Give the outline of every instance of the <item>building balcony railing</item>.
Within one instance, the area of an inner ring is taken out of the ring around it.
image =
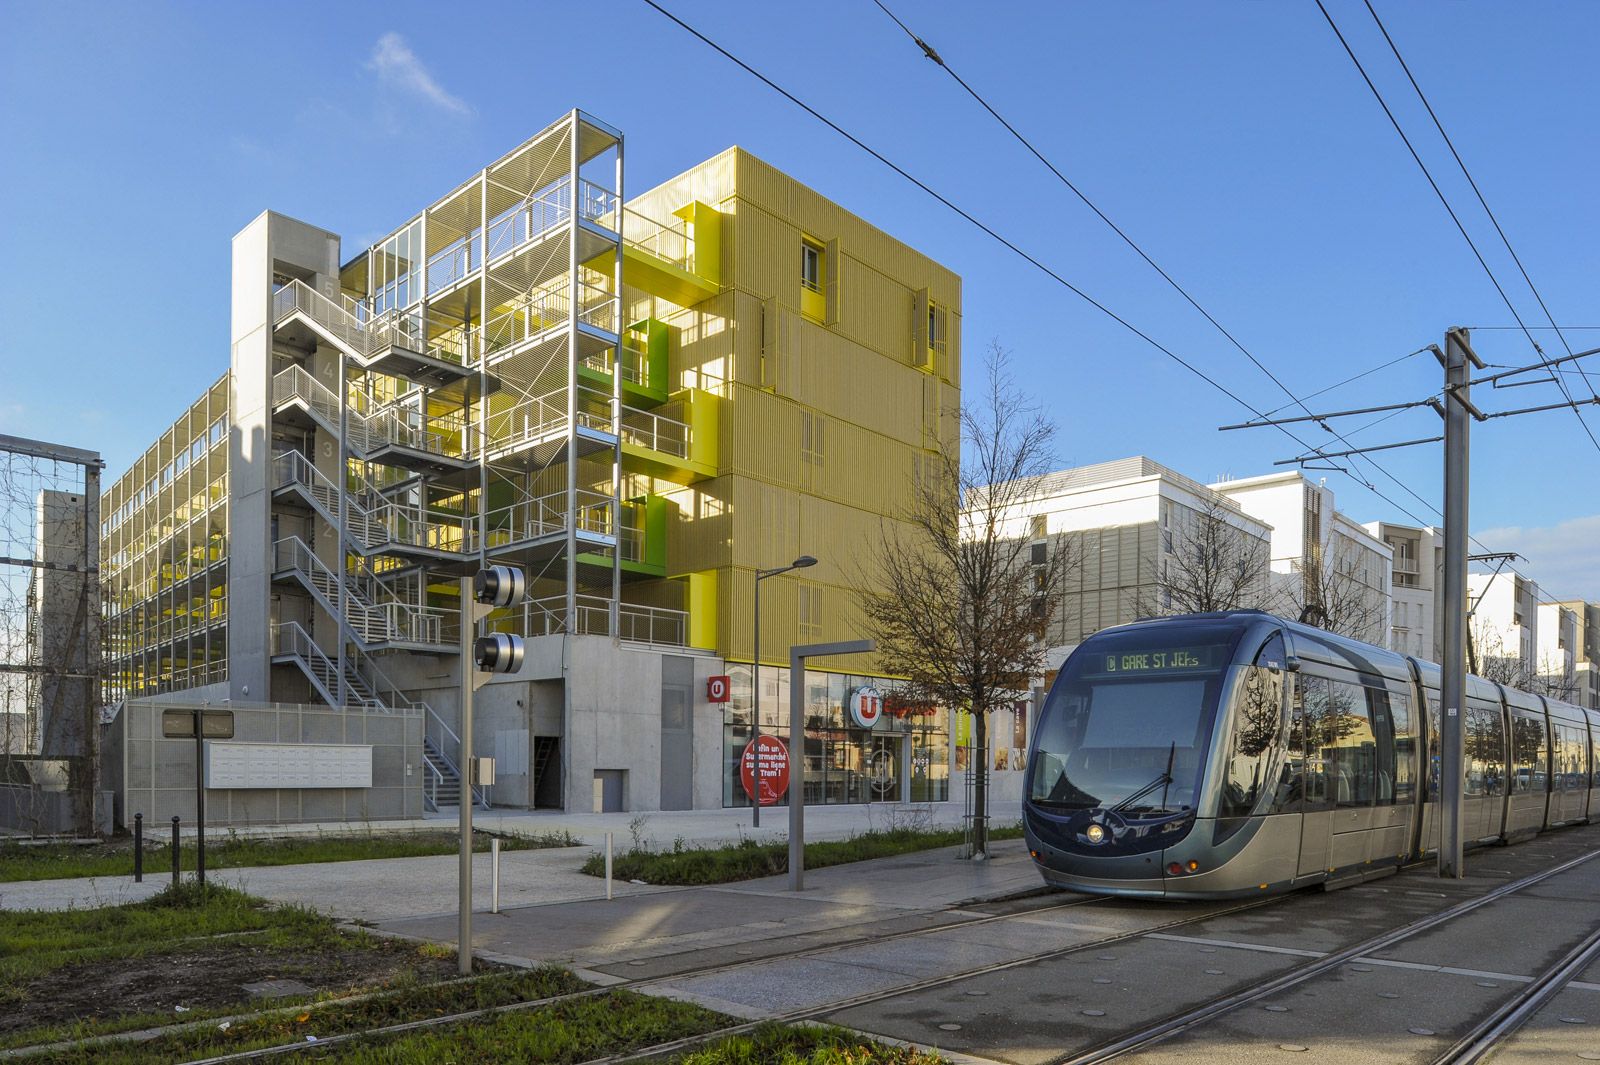
[[[690,454],[691,429],[688,424],[660,413],[624,406],[620,434],[624,443],[633,444],[651,451],[686,459]]]
[[[528,499],[487,512],[485,522],[488,547],[493,548],[539,540],[566,532],[570,524],[579,531],[599,536],[611,536],[615,534],[614,499],[610,496],[587,490],[578,490],[576,516],[569,521],[568,494],[562,491]],[[478,550],[478,532],[469,529],[468,550]]]
[[[428,257],[425,267],[426,287],[430,296],[459,282],[479,269],[485,258],[492,263],[558,230],[574,218],[571,177],[562,177],[489,221],[486,234],[478,229],[446,245]],[[578,179],[578,218],[614,231],[619,199],[614,192],[586,179]]]
[[[617,604],[617,632],[613,634],[611,623],[611,600],[596,596],[580,595],[576,597],[576,612],[569,627],[566,596],[557,595],[531,601],[509,616],[499,619],[490,626],[496,631],[517,632],[530,638],[567,632],[580,635],[616,636],[623,641],[662,646],[683,647],[687,645],[688,613],[682,610],[623,602]]]
[[[1398,556],[1393,558],[1393,572],[1400,574],[1407,574],[1414,575],[1419,573],[1418,559]]]

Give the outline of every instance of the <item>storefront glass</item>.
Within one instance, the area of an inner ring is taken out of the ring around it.
[[[809,671],[805,675],[805,802],[810,805],[886,802],[935,802],[949,799],[950,734],[948,712],[940,709],[903,712],[894,708],[881,714],[871,729],[861,728],[847,713],[848,698],[855,689],[870,684],[888,697],[899,687],[895,682],[871,677]],[[731,690],[724,721],[723,766],[723,802],[726,807],[751,806],[740,776],[740,760],[751,739],[751,667],[730,664]],[[789,670],[764,665],[761,671],[760,721],[763,735],[775,736],[788,745]],[[777,805],[787,805],[787,795]]]

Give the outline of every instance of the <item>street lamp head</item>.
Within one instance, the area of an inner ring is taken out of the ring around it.
[[[792,568],[807,568],[817,564],[817,558],[807,555],[803,555],[793,561]]]

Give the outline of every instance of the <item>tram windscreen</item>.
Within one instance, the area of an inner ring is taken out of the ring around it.
[[[1029,784],[1029,798],[1039,806],[1067,809],[1123,806],[1131,814],[1156,814],[1194,807],[1223,677],[1233,653],[1238,631],[1209,626],[1161,626],[1148,630],[1118,633],[1092,638],[1075,652],[1052,690],[1040,722]]]

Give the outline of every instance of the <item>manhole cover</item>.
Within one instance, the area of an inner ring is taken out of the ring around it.
[[[962,1025],[955,1023],[943,1023],[938,1026],[940,1030],[953,1032],[961,1030]]]
[[[1286,1043],[1277,1045],[1279,1049],[1290,1052],[1306,1052],[1309,1048],[1304,1045]]]
[[[1434,1030],[1422,1027],[1409,1027],[1408,1032],[1421,1036],[1431,1036],[1436,1034]]]
[[[1086,1009],[1081,1011],[1083,1015],[1093,1017],[1101,1017],[1105,1016],[1105,1011],[1094,1009]]]
[[[254,997],[273,999],[312,994],[312,988],[298,981],[286,979],[271,979],[264,981],[241,985],[245,992]]]
[[[1263,1008],[1268,1012],[1285,1013],[1290,1011],[1289,1007],[1278,1005],[1268,1005]]]

